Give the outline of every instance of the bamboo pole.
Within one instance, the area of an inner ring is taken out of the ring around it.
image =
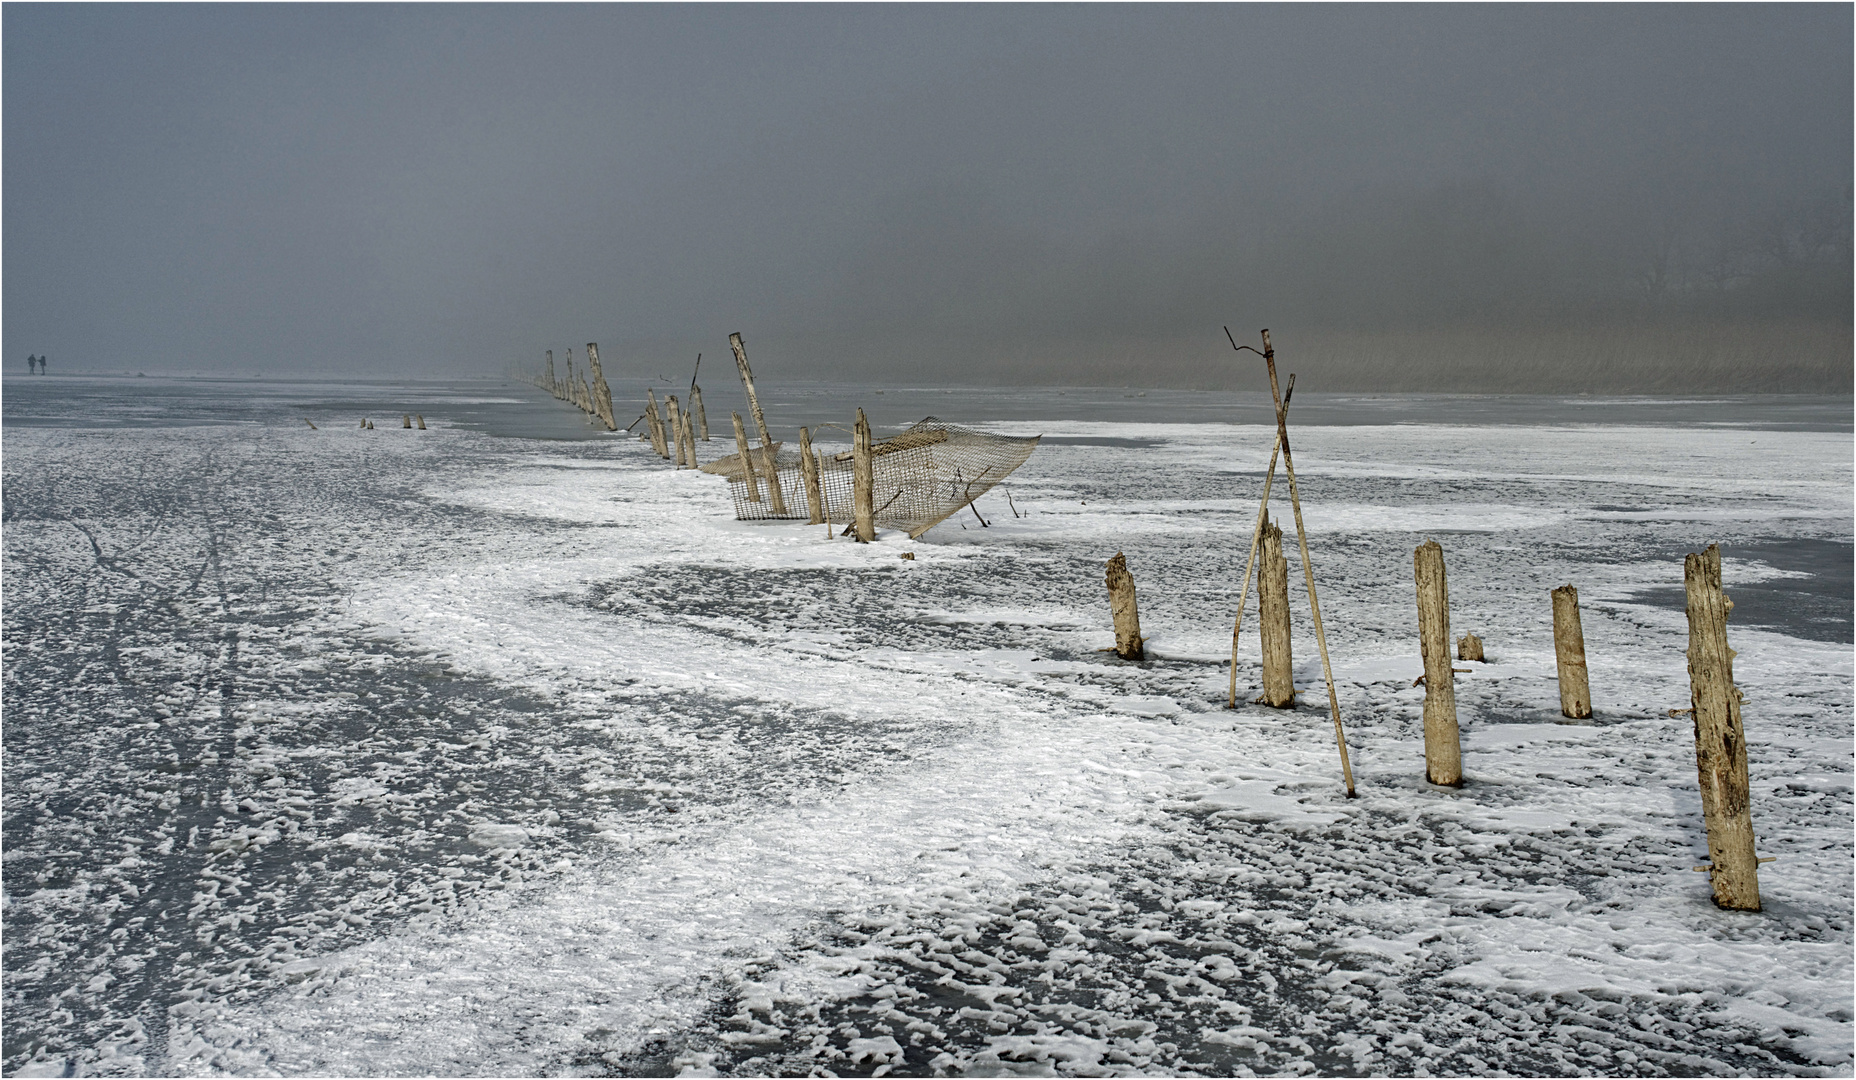
[[[1592,712],[1587,667],[1576,588],[1569,584],[1555,589],[1551,592],[1555,649],[1562,714],[1568,718],[1581,719],[1592,717]]]
[[[1263,691],[1261,699],[1264,704],[1278,708],[1294,708],[1293,664],[1286,559],[1283,554],[1281,530],[1275,522],[1266,522],[1260,549],[1261,561],[1258,567],[1259,623]]]
[[[750,408],[761,443],[764,471],[767,476],[772,508],[775,515],[785,516],[786,509],[779,481],[774,449],[755,387],[743,340],[740,333],[730,333],[730,345],[736,359]]]
[[[1273,442],[1271,459],[1266,474],[1266,479],[1240,593],[1240,601],[1233,629],[1229,684],[1228,708],[1237,708],[1236,679],[1239,638],[1246,607],[1251,578],[1267,516],[1270,493],[1281,448],[1280,439]],[[1293,394],[1296,379],[1292,373],[1283,400],[1285,411]]]
[[[1133,661],[1144,660],[1144,639],[1140,631],[1135,585],[1123,553],[1119,552],[1106,563],[1105,581],[1109,595],[1111,614],[1116,637],[1115,651],[1121,659]]]
[[[1284,468],[1289,486],[1298,541],[1330,706],[1348,798],[1354,798],[1356,793],[1334,681],[1306,538],[1306,532],[1299,501],[1299,494],[1286,427],[1286,403],[1279,389],[1269,333],[1266,328],[1262,331],[1263,351],[1269,374]]]
[[[1427,541],[1414,550],[1414,559],[1421,657],[1423,662],[1426,692],[1423,710],[1427,779],[1434,784],[1456,786],[1461,784],[1461,751],[1450,654],[1449,603],[1443,550],[1435,541]]]
[[[870,427],[863,410],[859,407],[853,431],[853,489],[854,493],[853,522],[858,543],[868,543],[875,539],[874,512],[874,491],[872,441]]]
[[[732,412],[734,432],[739,456],[742,464],[750,502],[758,502],[762,501],[744,426],[740,414]]]
[[[1721,588],[1721,563],[1718,545],[1710,545],[1703,554],[1689,553],[1685,559],[1686,606],[1689,625],[1688,663],[1699,783],[1710,858],[1709,868],[1714,902],[1724,909],[1755,911],[1761,910],[1753,830],[1750,817],[1750,781],[1741,707],[1743,699],[1732,678],[1733,651],[1728,645],[1725,626],[1733,605]]]
[[[800,453],[802,476],[808,507],[808,524],[816,525],[825,522],[827,516],[824,512],[819,474],[808,427],[800,427]]]

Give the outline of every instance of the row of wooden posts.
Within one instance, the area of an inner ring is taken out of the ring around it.
[[[586,361],[592,377],[589,383],[586,370],[576,371],[570,347],[565,352],[565,377],[556,374],[553,350],[547,350],[544,370],[536,376],[528,377],[528,381],[550,393],[558,399],[572,404],[586,413],[590,420],[602,424],[609,431],[617,430],[610,393],[600,363],[597,343],[589,342],[586,346]]]
[[[763,483],[770,511],[781,518],[789,514],[777,466],[778,444],[773,441],[758,396],[743,337],[738,331],[728,336],[760,445],[752,448],[741,413],[732,412],[733,432],[750,502],[762,502]],[[696,443],[712,441],[701,389],[693,376],[686,406],[675,394],[667,395],[661,408],[653,387],[648,389],[644,413],[625,430],[644,424],[640,439],[650,443],[657,454],[678,469],[700,468]],[[553,350],[547,350],[545,371],[528,381],[577,406],[611,430],[617,431],[609,389],[601,371],[597,343],[588,342],[585,349],[593,380],[589,383],[584,372],[575,372],[570,349],[566,355],[567,377],[557,378]],[[847,530],[859,543],[875,540],[873,436],[864,411],[859,407],[853,427],[853,520]],[[803,486],[808,501],[808,524],[826,524],[828,518],[821,488],[822,455],[813,449],[810,428],[801,427],[799,452]]]
[[[1685,558],[1691,706],[1671,713],[1693,717],[1699,784],[1711,861],[1695,870],[1710,872],[1714,901],[1724,909],[1760,910],[1757,866],[1765,860],[1756,856],[1750,814],[1750,785],[1741,710],[1743,698],[1732,679],[1733,651],[1727,645],[1726,620],[1734,605],[1723,592],[1718,544]],[[1294,707],[1287,572],[1280,526],[1268,518],[1268,500],[1279,453],[1288,478],[1306,582],[1348,797],[1355,791],[1301,514],[1285,420],[1295,381],[1278,395],[1273,350],[1265,330],[1261,354],[1268,366],[1278,428],[1233,632],[1228,707],[1236,708],[1237,647],[1253,567],[1258,580],[1263,692],[1257,703],[1281,707]],[[1443,548],[1428,540],[1413,551],[1424,698],[1423,721],[1427,780],[1453,788],[1464,782],[1455,696],[1448,593]],[[1576,720],[1593,716],[1577,591],[1570,583],[1550,591],[1561,713]],[[1117,553],[1106,565],[1106,579],[1118,655],[1131,661],[1145,658],[1134,583],[1123,554]],[[1472,633],[1455,641],[1455,660],[1485,662],[1482,640]]]

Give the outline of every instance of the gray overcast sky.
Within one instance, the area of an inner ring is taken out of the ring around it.
[[[9,365],[41,351],[72,368],[483,372],[595,339],[623,371],[724,347],[733,329],[783,374],[1079,378],[1121,359],[1222,342],[1219,323],[1356,334],[1701,318],[1849,326],[1848,241],[1815,239],[1847,226],[1852,153],[1851,6],[828,6],[14,5],[4,6],[4,313]],[[1790,266],[1843,268],[1824,282]]]

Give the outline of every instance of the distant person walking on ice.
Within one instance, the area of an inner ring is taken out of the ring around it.
[[[42,355],[38,357],[39,363],[39,374],[43,375],[47,374],[47,366],[48,358]]]
[[[36,355],[29,354],[28,360],[29,368],[29,373],[33,374],[37,374],[37,366],[38,360]]]

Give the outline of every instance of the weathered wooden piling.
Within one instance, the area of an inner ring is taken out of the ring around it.
[[[808,508],[808,524],[821,524],[827,520],[824,510],[817,461],[812,447],[809,428],[800,427],[800,452],[802,476]]]
[[[1267,518],[1271,490],[1281,450],[1281,441],[1274,442],[1261,498],[1251,546],[1246,561],[1237,613],[1234,620],[1229,668],[1228,708],[1237,708],[1237,669],[1240,637],[1251,581]],[[1295,387],[1295,377],[1292,373],[1283,396],[1282,408],[1286,411]]]
[[[1457,640],[1457,658],[1463,661],[1486,662],[1484,652],[1482,639],[1473,634],[1467,634]]]
[[[732,412],[734,431],[739,457],[743,467],[744,478],[747,488],[747,497],[750,502],[762,502],[757,479],[756,471],[741,416],[738,412]]]
[[[667,395],[666,404],[670,433],[673,444],[673,457],[675,467],[680,469],[686,466],[682,436],[682,421],[680,405],[675,395]]]
[[[1553,629],[1562,712],[1565,717],[1576,719],[1591,718],[1592,712],[1586,658],[1576,588],[1569,584],[1552,590]]]
[[[693,430],[698,434],[703,441],[710,441],[710,434],[702,399],[700,387],[692,383],[690,394],[690,410],[695,417]]]
[[[589,342],[586,346],[588,360],[594,376],[591,388],[591,399],[592,411],[602,422],[607,430],[616,430],[616,422],[612,407],[609,387],[604,377],[599,357],[597,343]]]
[[[736,359],[760,440],[763,460],[763,470],[768,479],[770,500],[773,512],[784,517],[786,509],[779,479],[774,448],[757,395],[742,336],[738,332],[729,334],[730,345]]]
[[[318,430],[314,424],[308,418],[304,418],[306,425],[308,425],[311,430]]]
[[[1258,568],[1259,628],[1262,662],[1263,704],[1278,708],[1294,708],[1293,664],[1290,631],[1290,617],[1286,558],[1282,548],[1282,534],[1279,525],[1266,518],[1260,545],[1260,562]]]
[[[646,417],[652,444],[656,452],[664,459],[670,459],[670,454],[663,419],[654,394],[654,390],[648,389]]]
[[[1435,541],[1427,541],[1414,550],[1414,558],[1421,654],[1424,668],[1425,698],[1423,709],[1427,779],[1434,784],[1456,786],[1462,781],[1460,740],[1450,654],[1449,601],[1443,551]]]
[[[680,436],[684,442],[687,461],[690,468],[700,468],[696,451],[692,420],[687,409],[682,413],[682,426]]]
[[[1711,545],[1702,553],[1689,553],[1685,559],[1686,608],[1689,626],[1688,665],[1699,783],[1710,858],[1709,868],[1714,902],[1724,909],[1755,911],[1761,910],[1753,830],[1751,825],[1749,768],[1742,722],[1742,697],[1733,680],[1732,663],[1735,653],[1728,645],[1725,626],[1733,605],[1722,589],[1719,545]]]
[[[1121,659],[1133,661],[1144,660],[1144,639],[1140,630],[1135,584],[1123,553],[1119,552],[1106,563],[1106,583],[1116,638],[1115,651]]]
[[[403,414],[402,429],[412,429],[412,424],[410,414]]]
[[[870,427],[863,410],[859,407],[853,430],[853,523],[857,542],[867,543],[875,540],[874,507],[873,443]]]

